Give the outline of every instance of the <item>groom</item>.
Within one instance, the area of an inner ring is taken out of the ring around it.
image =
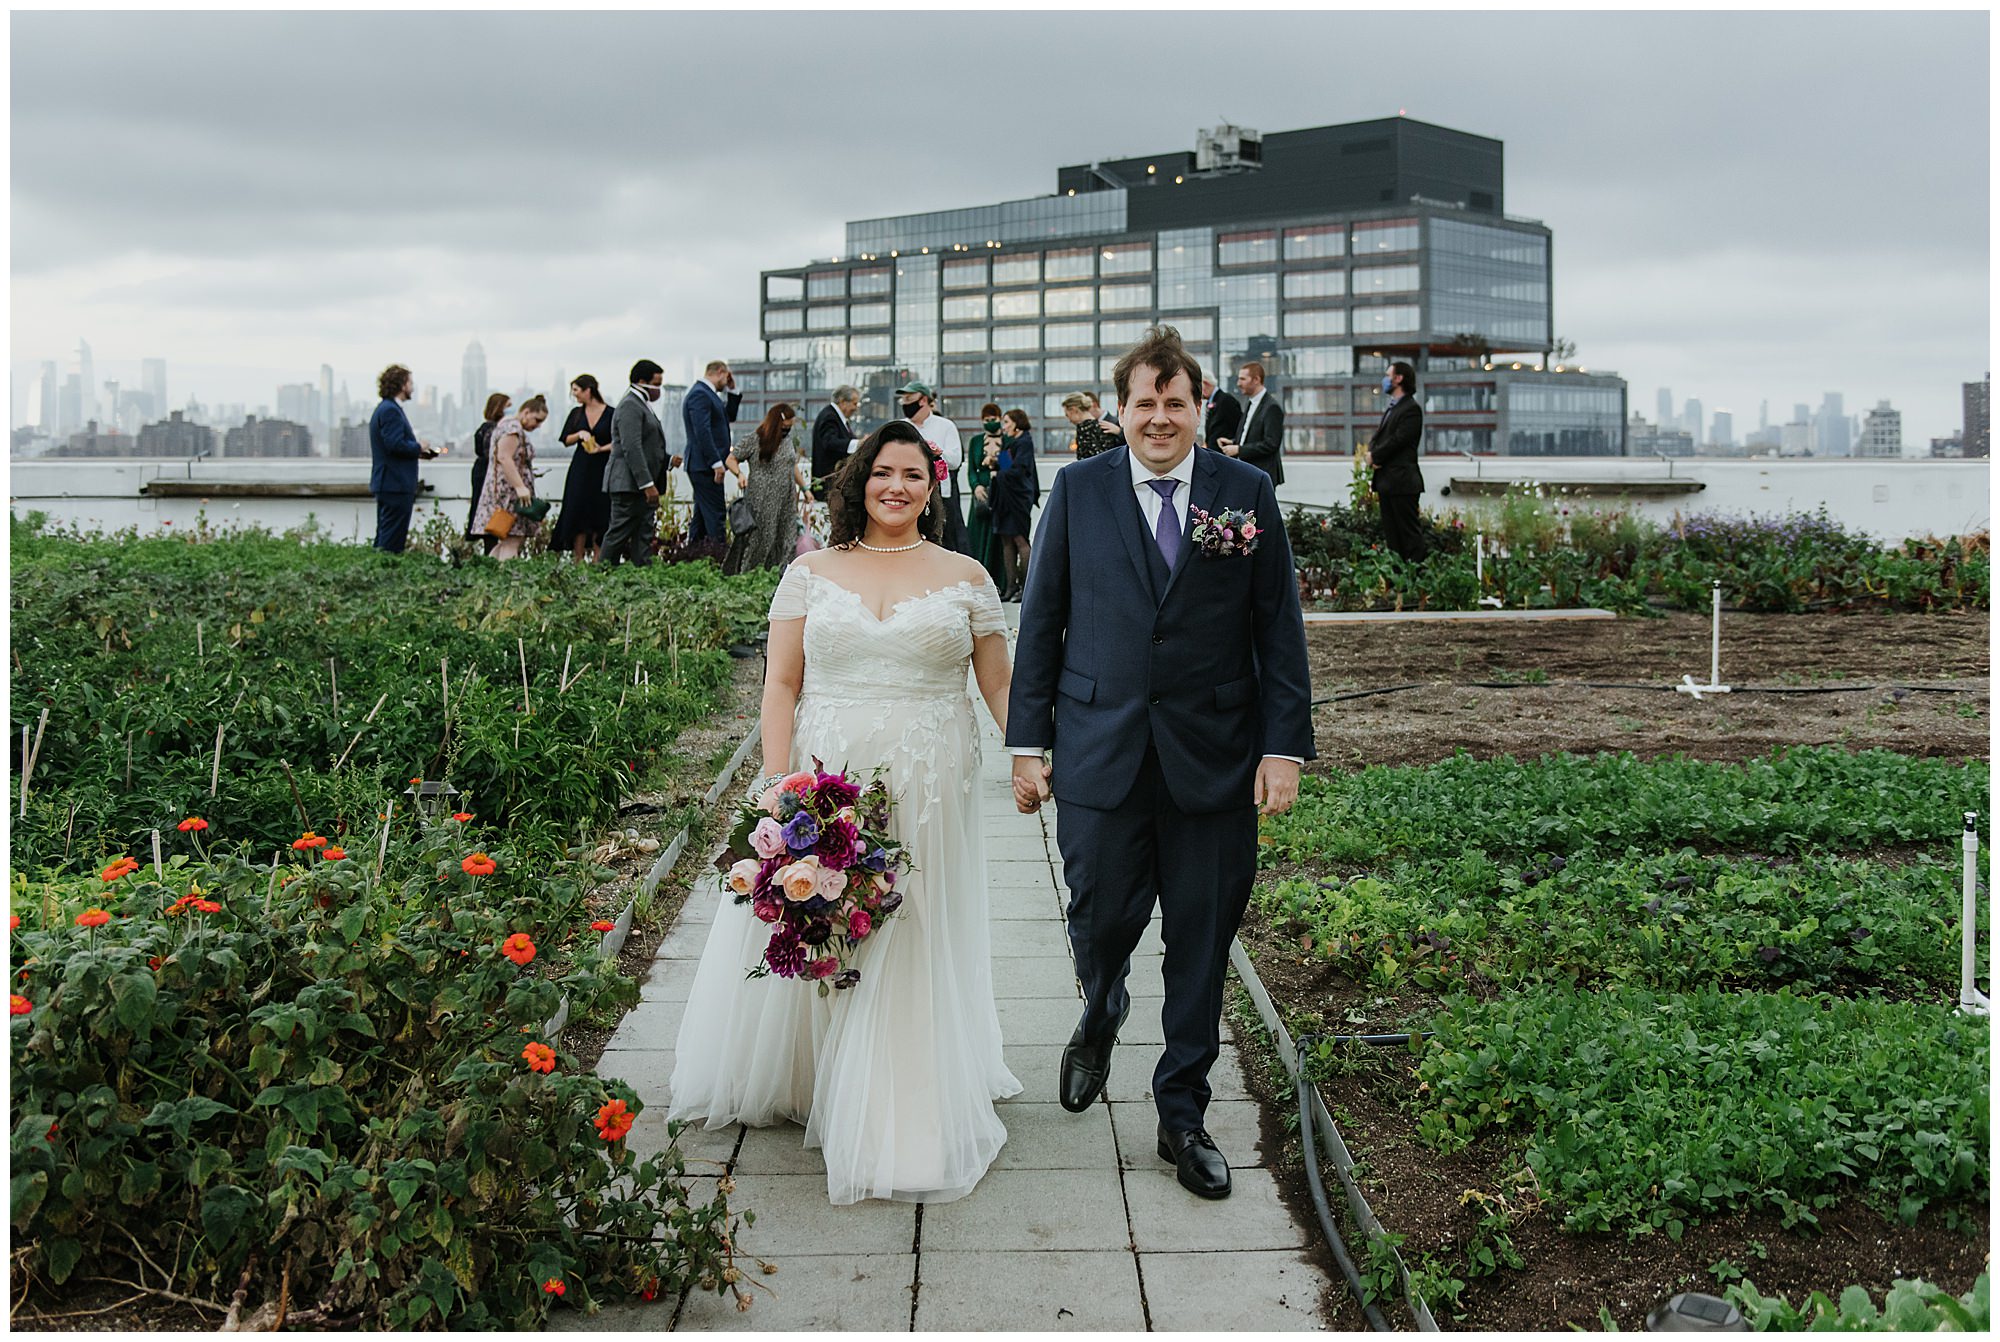
[[[1059,1099],[1073,1113],[1087,1110],[1104,1088],[1117,1035],[1131,1007],[1126,982],[1132,954],[1158,902],[1165,948],[1164,1052],[1153,1078],[1161,1158],[1174,1162],[1181,1184],[1204,1198],[1230,1193],[1229,1165],[1203,1127],[1210,1068],[1218,1056],[1226,955],[1252,889],[1259,814],[1283,813],[1296,799],[1301,763],[1314,755],[1307,651],[1292,559],[1270,476],[1255,467],[1213,452],[1195,452],[1201,371],[1171,327],[1158,326],[1118,362],[1113,374],[1127,443],[1058,473],[1037,533],[1023,601],[1007,728],[1017,808],[1032,813],[1053,793],[1061,807],[1058,837],[1071,896],[1067,923],[1086,1005],[1060,1065]],[[1251,513],[1255,537],[1200,543],[1190,519],[1193,511]]]

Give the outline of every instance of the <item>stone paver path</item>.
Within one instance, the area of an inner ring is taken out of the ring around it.
[[[726,1296],[690,1294],[684,1301],[608,1305],[595,1319],[560,1310],[550,1318],[556,1329],[913,1330],[1308,1330],[1321,1327],[1316,1306],[1328,1279],[1307,1254],[1308,1237],[1281,1203],[1272,1174],[1260,1167],[1258,1105],[1248,1097],[1227,1021],[1207,1124],[1234,1167],[1232,1197],[1208,1203],[1183,1190],[1157,1152],[1150,1079],[1159,1054],[1162,950],[1157,919],[1136,953],[1130,983],[1135,1005],[1118,1046],[1105,1100],[1083,1115],[1068,1114],[1055,1101],[1058,1058],[1082,1010],[1063,925],[1064,903],[1053,806],[1041,817],[1021,816],[1012,806],[1006,754],[989,721],[980,781],[991,883],[995,980],[1007,1061],[1025,1091],[999,1106],[1010,1139],[976,1191],[955,1203],[922,1205],[873,1201],[842,1208],[827,1203],[823,1162],[796,1127],[683,1132],[691,1174],[698,1159],[726,1163],[737,1184],[731,1206],[755,1210],[758,1221],[738,1238],[741,1249],[778,1264],[749,1312],[739,1313]],[[699,955],[722,893],[712,877],[703,881],[658,953],[639,1005],[625,1017],[597,1069],[630,1082],[650,1108],[666,1101],[675,1039]],[[658,1108],[643,1116],[627,1141],[642,1158],[666,1145]]]

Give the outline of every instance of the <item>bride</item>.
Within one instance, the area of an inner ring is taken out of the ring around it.
[[[984,566],[939,546],[945,515],[936,489],[942,462],[912,425],[896,420],[862,442],[831,487],[832,546],[792,562],[773,597],[762,711],[764,778],[755,791],[814,760],[861,775],[882,768],[894,803],[891,828],[914,862],[900,911],[860,944],[852,962],[860,983],[822,997],[811,982],[745,975],[760,962],[770,929],[745,906],[725,898],[704,949],[678,1038],[668,1118],[703,1120],[709,1126],[802,1122],[807,1146],[823,1150],[832,1204],[876,1198],[942,1202],[965,1196],[983,1175],[1008,1137],[992,1103],[1022,1089],[1004,1064],[991,975],[985,863],[977,781],[978,731],[967,689],[968,664],[990,711],[1004,731],[1011,674],[1002,608]]]

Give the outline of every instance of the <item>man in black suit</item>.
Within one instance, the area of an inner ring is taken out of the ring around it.
[[[823,502],[827,496],[827,480],[844,462],[854,447],[856,437],[852,421],[858,412],[861,396],[860,389],[851,385],[842,385],[835,390],[831,401],[818,415],[813,426],[811,477],[814,483],[813,498]]]
[[[1219,451],[1219,440],[1226,438],[1234,440],[1241,425],[1242,407],[1230,393],[1220,391],[1212,378],[1203,378],[1204,409],[1203,446]]]
[[[1226,454],[1258,467],[1271,477],[1274,487],[1284,483],[1282,458],[1283,406],[1265,388],[1265,369],[1258,361],[1244,363],[1238,374],[1237,385],[1243,401],[1243,427],[1240,442],[1226,437],[1218,438],[1217,446]]]
[[[1393,362],[1381,385],[1390,402],[1368,446],[1373,491],[1379,496],[1383,529],[1391,550],[1414,563],[1425,557],[1426,549],[1419,520],[1418,501],[1425,488],[1419,465],[1423,427],[1423,411],[1415,399],[1416,374],[1408,362]]]

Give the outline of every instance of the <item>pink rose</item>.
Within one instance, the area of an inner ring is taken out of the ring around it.
[[[792,902],[802,902],[817,894],[822,871],[816,858],[809,856],[781,869],[774,877],[775,883],[782,889],[785,899]]]
[[[810,979],[819,980],[833,976],[838,971],[838,958],[833,956],[825,956],[813,961],[806,967],[805,976]]]
[[[757,823],[750,836],[750,844],[760,857],[766,859],[778,856],[787,851],[781,825],[772,817],[765,817]]]
[[[793,792],[803,796],[811,793],[816,783],[816,775],[810,771],[802,771],[787,775],[777,786],[779,792]]]
[[[778,800],[780,793],[778,786],[774,784],[761,795],[758,802],[759,807],[773,817],[778,816]]]
[[[1232,529],[1225,527],[1222,531],[1223,538],[1227,540],[1233,540],[1236,536]]]
[[[782,902],[776,895],[761,895],[752,900],[752,913],[761,921],[768,924],[776,923],[782,914]]]
[[[1258,529],[1254,523],[1246,523],[1242,529],[1242,533],[1245,539],[1254,539],[1258,533]]]
[[[848,918],[848,934],[851,940],[859,940],[868,936],[872,929],[872,918],[866,910],[854,910]]]
[[[727,883],[732,892],[738,895],[748,895],[753,893],[757,886],[761,863],[755,859],[746,858],[734,863],[727,876]]]
[[[837,898],[845,889],[848,881],[845,872],[829,869],[822,869],[818,877],[817,893],[829,899]]]

